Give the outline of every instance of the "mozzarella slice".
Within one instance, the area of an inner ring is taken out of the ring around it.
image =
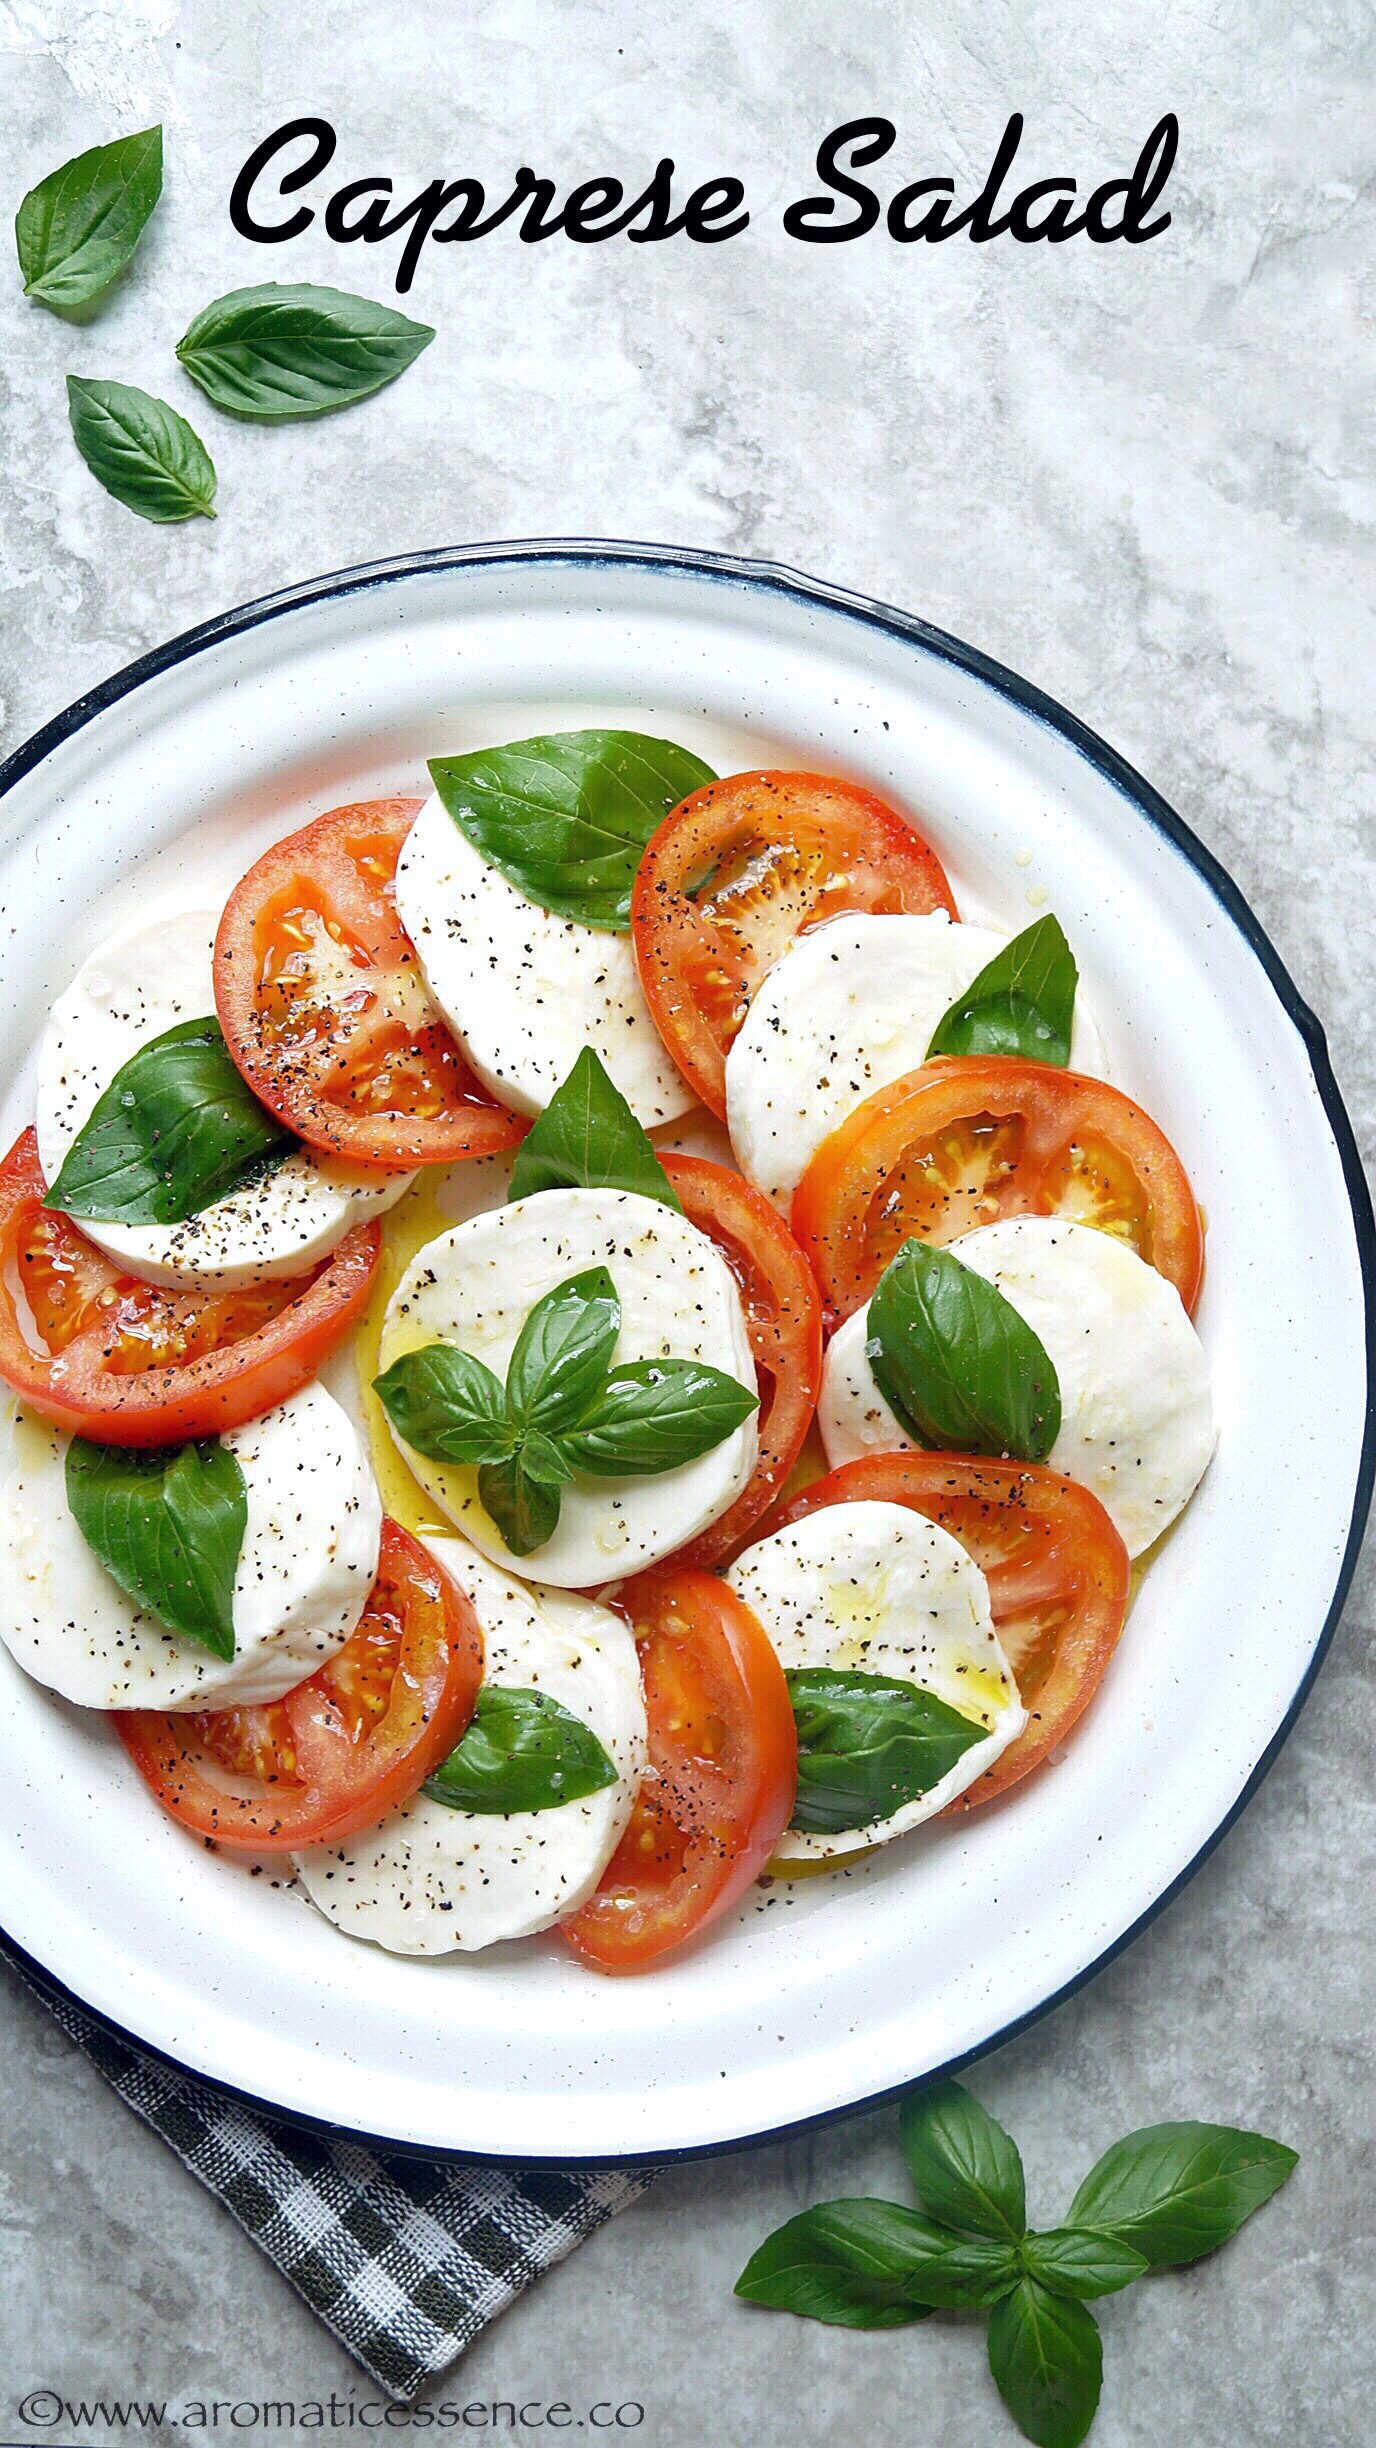
[[[994,1631],[985,1576],[953,1537],[918,1513],[890,1503],[863,1501],[822,1509],[746,1550],[725,1577],[764,1626],[786,1672],[806,1667],[869,1673],[916,1684],[987,1730],[937,1785],[887,1818],[833,1835],[786,1831],[775,1848],[776,1857],[792,1860],[834,1859],[892,1840],[933,1815],[982,1775],[1027,1722],[1012,1674]]]
[[[1217,1443],[1208,1371],[1201,1343],[1174,1287],[1121,1241],[1090,1226],[1024,1216],[981,1227],[952,1243],[953,1254],[1000,1289],[1040,1338],[1058,1372],[1062,1426],[1048,1458],[1049,1467],[1092,1489],[1117,1527],[1131,1556],[1143,1553],[1180,1513],[1201,1479]],[[911,1446],[875,1381],[866,1354],[867,1307],[844,1322],[829,1346],[817,1418],[830,1468],[877,1450],[904,1450]]]
[[[86,1543],[67,1505],[64,1475],[68,1438],[42,1421],[21,1414],[14,1431],[15,1464],[0,1501],[0,1636],[24,1671],[71,1702],[94,1709],[188,1710],[273,1701],[307,1678],[349,1638],[362,1614],[377,1571],[382,1510],[359,1437],[343,1408],[314,1384],[247,1425],[227,1432],[221,1441],[239,1460],[245,1483],[247,1521],[232,1595],[235,1656],[227,1662],[166,1628],[125,1593]]]
[[[621,1300],[622,1321],[615,1359],[694,1358],[753,1388],[756,1380],[740,1292],[724,1259],[703,1233],[670,1208],[634,1194],[577,1188],[540,1193],[461,1224],[427,1244],[412,1261],[388,1304],[380,1346],[380,1367],[435,1341],[459,1345],[503,1379],[518,1335],[534,1303],[569,1277],[597,1265],[608,1267]],[[700,1458],[657,1476],[610,1480],[578,1478],[563,1489],[560,1520],[550,1540],[526,1559],[514,1559],[478,1498],[476,1468],[432,1460],[396,1440],[411,1471],[440,1507],[485,1554],[543,1584],[584,1589],[634,1571],[681,1546],[725,1511],[749,1480],[759,1448],[754,1414],[725,1440]]]
[[[419,813],[402,851],[396,874],[396,905],[431,993],[463,1047],[473,1070],[491,1095],[520,1114],[541,1113],[585,1046],[591,1046],[642,1124],[648,1128],[687,1113],[696,1100],[662,1046],[641,990],[629,934],[594,929],[554,915],[528,899],[479,854],[435,794]]]
[[[469,1596],[482,1626],[486,1682],[543,1691],[592,1728],[618,1771],[617,1784],[547,1811],[484,1815],[452,1809],[422,1792],[378,1826],[337,1847],[312,1847],[293,1856],[302,1884],[322,1913],[347,1933],[401,1954],[424,1955],[472,1951],[541,1931],[578,1909],[592,1895],[630,1819],[647,1756],[645,1712],[634,1639],[622,1619],[586,1600],[559,1597],[556,1620],[546,1601],[492,1566],[462,1539],[436,1538],[426,1542],[435,1558]]]
[[[821,1143],[871,1094],[921,1065],[939,1020],[1009,938],[982,927],[954,922],[940,912],[929,915],[844,915],[813,928],[796,941],[767,975],[728,1054],[726,1069],[727,1116],[733,1147],[744,1172],[786,1215],[796,1186]],[[1072,1069],[1103,1077],[1103,1043],[1078,994],[1070,1055]]]
[[[39,1053],[36,1116],[41,1167],[49,1184],[99,1097],[139,1046],[182,1022],[213,1015],[212,952],[217,920],[215,913],[196,909],[136,922],[111,938],[91,957],[53,1009]],[[261,1180],[176,1225],[135,1225],[80,1219],[82,1232],[122,1266],[152,1283],[235,1288],[314,1269],[356,1223],[393,1205],[414,1176],[360,1168],[303,1147]]]

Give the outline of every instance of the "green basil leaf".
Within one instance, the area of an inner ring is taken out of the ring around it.
[[[521,1558],[546,1544],[557,1526],[561,1510],[560,1487],[525,1471],[518,1455],[509,1459],[483,1464],[478,1471],[478,1492],[482,1503],[512,1554]]]
[[[605,1385],[621,1321],[621,1305],[612,1277],[605,1266],[595,1266],[569,1278],[538,1300],[527,1316],[515,1344],[507,1372],[506,1401],[512,1418],[556,1438],[589,1415]]]
[[[614,1363],[599,1400],[584,1421],[561,1437],[562,1450],[575,1469],[594,1477],[612,1478],[657,1475],[695,1459],[720,1444],[758,1408],[759,1394],[726,1374],[697,1361],[670,1359]]]
[[[1284,2183],[1297,2163],[1296,2152],[1262,2135],[1201,2122],[1162,2123],[1127,2135],[1104,2154],[1080,2186],[1066,2220],[1067,2227],[1103,2229],[1140,2251],[1154,2269],[1191,2262],[1224,2243]]]
[[[987,2334],[991,2373],[1008,2409],[1026,2437],[1040,2448],[1078,2448],[1095,2418],[1102,2382],[1102,2345],[1095,2318],[1082,2303],[1053,2295],[1028,2276],[992,2310]]]
[[[79,154],[46,177],[23,198],[15,222],[17,252],[27,295],[63,309],[82,305],[99,294],[130,259],[161,194],[163,173],[162,128],[155,126]]]
[[[212,504],[217,482],[213,463],[192,426],[166,403],[132,385],[67,376],[69,419],[76,446],[88,467],[111,497],[153,523],[174,523],[197,515],[214,518]]]
[[[113,1078],[72,1143],[43,1203],[50,1209],[95,1220],[167,1225],[185,1221],[273,1169],[300,1144],[256,1098],[234,1065],[214,1017],[183,1022],[139,1047]]]
[[[430,760],[430,774],[447,812],[481,855],[533,903],[584,925],[622,931],[629,929],[633,881],[647,842],[669,809],[715,777],[701,760],[676,744],[631,732],[591,729],[532,737],[474,753]]]
[[[1039,1337],[997,1287],[962,1263],[955,1251],[909,1239],[886,1268],[869,1307],[866,1352],[878,1386],[904,1428],[924,1448],[1045,1460],[1062,1424],[1060,1392],[1055,1368]]]
[[[756,2249],[736,2283],[735,2295],[758,2304],[858,2330],[907,2326],[928,2316],[929,2308],[914,2301],[908,2285],[914,2259],[912,2232],[922,2224],[910,2209],[880,2200],[860,2199],[821,2203],[780,2226]]]
[[[1088,2227],[1078,2230],[1068,2227],[1026,2237],[1022,2250],[1026,2271],[1053,2292],[1084,2301],[1121,2290],[1150,2268],[1146,2256],[1108,2230]]]
[[[401,1356],[373,1381],[373,1387],[399,1437],[416,1452],[449,1462],[476,1464],[504,1459],[514,1451],[519,1431],[508,1421],[502,1383],[485,1365],[459,1347],[437,1342]]]
[[[515,1429],[520,1438],[516,1453],[526,1477],[550,1487],[560,1487],[572,1481],[573,1472],[559,1445],[548,1436],[537,1430],[528,1430],[522,1435]]]
[[[543,1812],[583,1798],[616,1783],[618,1771],[594,1731],[550,1696],[539,1691],[491,1684],[480,1690],[472,1719],[458,1745],[423,1788],[433,1799],[457,1809],[484,1814]]]
[[[927,2234],[916,2253],[907,2284],[910,2297],[934,2309],[962,2310],[987,2308],[1017,2285],[1021,2271],[1016,2247],[992,2238],[961,2236],[931,2221],[919,2219],[918,2224]]]
[[[550,1189],[570,1187],[610,1188],[647,1197],[682,1212],[681,1205],[649,1138],[591,1047],[585,1048],[517,1150],[510,1181],[510,1202]]]
[[[77,1439],[70,1444],[65,1465],[68,1506],[84,1539],[125,1593],[162,1622],[227,1661],[235,1655],[232,1596],[247,1519],[246,1485],[236,1455],[216,1440],[155,1449],[126,1449]]]
[[[791,1827],[807,1833],[839,1833],[881,1822],[934,1787],[971,1747],[985,1738],[987,1729],[954,1710],[932,1693],[912,1683],[861,1672],[807,1668],[787,1672],[798,1737],[798,1781]]]
[[[988,1055],[1029,1059],[1060,1067],[1068,1066],[1078,972],[1074,957],[1057,918],[1047,913],[1000,949],[940,1020],[927,1049],[927,1060],[943,1055]]]
[[[268,283],[227,293],[201,311],[178,342],[176,354],[184,369],[218,407],[249,419],[272,420],[309,416],[342,407],[370,395],[400,375],[435,336],[433,330],[382,304],[328,287]]]
[[[949,2079],[935,2083],[905,2102],[900,2113],[900,2139],[919,2198],[930,2216],[958,2230],[1015,2242],[1021,2241],[1026,2229],[1025,2182],[1017,2145],[998,2122],[961,2084]]]

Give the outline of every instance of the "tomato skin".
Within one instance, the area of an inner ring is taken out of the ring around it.
[[[760,1392],[759,1453],[753,1477],[731,1508],[674,1557],[675,1564],[715,1565],[734,1554],[783,1487],[807,1435],[820,1391],[823,1355],[822,1308],[810,1266],[770,1202],[739,1175],[705,1159],[666,1155],[661,1161],[689,1219],[720,1248],[741,1287]]]
[[[395,912],[396,861],[423,801],[397,798],[345,805],[325,813],[267,851],[235,886],[222,914],[213,955],[217,1014],[234,1061],[261,1101],[309,1144],[352,1163],[396,1170],[493,1153],[516,1145],[530,1125],[493,1102],[477,1082],[449,1028],[427,994],[415,952]],[[341,971],[348,979],[349,1011],[340,1000]]]
[[[114,1713],[113,1722],[135,1765],[166,1812],[194,1834],[230,1849],[275,1854],[342,1838],[379,1822],[412,1795],[457,1744],[472,1714],[483,1671],[482,1635],[471,1603],[411,1534],[384,1516],[378,1572],[363,1619],[341,1652],[277,1703],[215,1711]],[[213,1782],[206,1765],[223,1767],[258,1790],[245,1796]]]
[[[877,1090],[817,1150],[794,1194],[791,1217],[795,1237],[810,1258],[833,1319],[846,1318],[870,1296],[890,1259],[909,1235],[940,1243],[1001,1217],[1031,1214],[1076,1216],[1077,1160],[1082,1141],[1114,1176],[1113,1190],[1124,1236],[1176,1287],[1189,1314],[1194,1313],[1204,1270],[1204,1225],[1187,1173],[1169,1140],[1143,1108],[1106,1083],[1047,1065],[1003,1057],[940,1057]],[[957,1196],[940,1185],[942,1153],[972,1127],[1000,1148]],[[917,1164],[916,1150],[935,1153],[931,1167]]]
[[[1040,1465],[945,1453],[907,1452],[867,1456],[842,1466],[806,1489],[769,1518],[763,1536],[832,1505],[871,1500],[906,1505],[950,1532],[987,1575],[993,1619],[1029,1716],[1026,1728],[978,1780],[938,1815],[960,1813],[992,1800],[1038,1768],[1069,1733],[1097,1690],[1126,1620],[1131,1592],[1129,1555],[1114,1525],[1091,1491]]]
[[[648,1572],[626,1586],[617,1603],[637,1633],[648,1714],[650,1761],[632,1820],[593,1898],[559,1927],[579,1958],[596,1970],[621,1976],[652,1968],[730,1908],[760,1873],[792,1812],[796,1789],[796,1730],[784,1672],[758,1620],[724,1581],[693,1566]]]
[[[680,1071],[705,1104],[725,1119],[725,1058],[762,976],[800,932],[844,911],[958,914],[941,861],[912,826],[879,796],[837,776],[768,770],[723,777],[693,794],[665,816],[641,858],[632,900],[632,937],[641,984],[661,1037]]]
[[[229,1295],[151,1286],[123,1273],[64,1216],[42,1208],[45,1189],[34,1130],[28,1130],[0,1163],[0,1378],[33,1410],[67,1433],[125,1447],[146,1447],[215,1435],[257,1417],[305,1386],[364,1313],[382,1248],[378,1222],[355,1227],[312,1277]],[[51,1324],[47,1350],[36,1350],[26,1337],[11,1285],[23,1286],[36,1312],[41,1280],[43,1309]],[[220,1322],[244,1328],[234,1339],[214,1340]],[[161,1358],[189,1346],[196,1352],[191,1359]]]

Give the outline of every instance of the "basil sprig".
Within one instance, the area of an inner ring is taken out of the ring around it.
[[[585,1047],[516,1152],[508,1195],[511,1202],[548,1189],[571,1187],[611,1188],[650,1198],[681,1212],[681,1204],[648,1136],[591,1047]]]
[[[1068,1066],[1078,972],[1076,963],[1058,919],[1047,913],[1002,947],[943,1015],[928,1046],[926,1060],[945,1055],[1021,1057],[1060,1067]]]
[[[181,365],[217,407],[248,419],[271,421],[321,414],[367,397],[399,376],[434,338],[434,330],[374,301],[327,287],[268,283],[227,293],[197,314],[175,350]]]
[[[807,1668],[789,1671],[786,1676],[798,1738],[797,1796],[790,1826],[802,1832],[828,1834],[853,1830],[886,1820],[937,1785],[971,1747],[985,1738],[988,1730],[916,1684],[865,1672]]]
[[[1061,1425],[1060,1388],[1055,1368],[1040,1338],[998,1288],[961,1262],[956,1252],[913,1239],[906,1242],[883,1274],[869,1306],[866,1355],[880,1390],[908,1434],[923,1448],[1044,1460],[1054,1444]]]
[[[523,1557],[547,1543],[560,1519],[563,1487],[578,1473],[597,1479],[659,1474],[697,1458],[723,1441],[757,1408],[759,1396],[719,1370],[693,1360],[612,1361],[621,1322],[620,1300],[608,1269],[599,1265],[569,1278],[534,1303],[514,1346],[504,1385],[481,1361],[451,1345],[435,1343],[399,1357],[373,1384],[401,1441],[430,1458],[478,1466],[478,1496],[513,1554]]]
[[[161,194],[163,171],[162,128],[156,126],[91,149],[62,164],[25,195],[15,219],[16,246],[26,294],[58,309],[81,306],[101,293],[130,259]]]
[[[124,1592],[165,1625],[227,1661],[235,1655],[232,1597],[247,1520],[246,1484],[237,1457],[216,1439],[155,1449],[128,1449],[77,1439],[69,1445],[65,1469],[67,1503],[81,1535]]]
[[[962,2085],[943,2080],[907,2101],[900,2115],[900,2138],[921,2209],[874,2199],[822,2203],[786,2222],[760,2245],[735,2285],[738,2297],[852,2329],[910,2326],[936,2308],[987,2311],[989,2366],[1009,2413],[1035,2448],[1079,2448],[1098,2410],[1103,2342],[1087,2301],[1119,2291],[1149,2270],[1199,2258],[1226,2241],[1282,2185],[1297,2163],[1297,2153],[1263,2136],[1201,2123],[1161,2125],[1130,2134],[1106,2153],[1082,2184],[1062,2228],[1028,2231],[1022,2162],[1012,2137]]]
[[[212,501],[218,484],[213,463],[192,426],[165,402],[136,387],[109,381],[67,376],[69,419],[78,451],[103,488],[122,504],[154,523],[173,523],[196,516],[215,517]]]
[[[635,875],[648,840],[672,806],[716,777],[701,759],[674,743],[631,732],[591,729],[537,736],[468,754],[431,760],[429,771],[448,814],[481,855],[530,900],[551,912],[591,927],[626,932]]]
[[[69,1149],[43,1204],[73,1216],[127,1223],[169,1225],[186,1220],[272,1170],[300,1143],[255,1097],[231,1059],[216,1018],[186,1020],[138,1047],[101,1095]]]
[[[617,1782],[617,1770],[594,1731],[550,1695],[533,1689],[491,1684],[480,1690],[472,1719],[455,1750],[425,1784],[424,1792],[447,1806],[481,1815],[543,1812],[589,1796]]]

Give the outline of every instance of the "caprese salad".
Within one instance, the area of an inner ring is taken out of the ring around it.
[[[1055,1753],[1093,1698],[1128,1616],[1132,1569],[1189,1503],[1215,1446],[1208,1370],[1192,1318],[1204,1271],[1202,1213],[1176,1150],[1108,1068],[1069,942],[1052,914],[1011,935],[960,918],[943,865],[908,816],[841,776],[772,770],[719,777],[674,741],[597,728],[433,759],[430,794],[332,808],[265,852],[218,907],[159,906],[104,941],[53,1007],[37,1060],[36,1118],[0,1165],[0,1374],[15,1398],[0,1528],[0,1635],[27,1675],[110,1721],[157,1803],[198,1841],[284,1869],[338,1930],[406,1955],[451,1955],[554,1930],[586,1965],[617,1974],[663,1962],[759,1879],[849,1862],[934,1817],[1002,1796]]]

